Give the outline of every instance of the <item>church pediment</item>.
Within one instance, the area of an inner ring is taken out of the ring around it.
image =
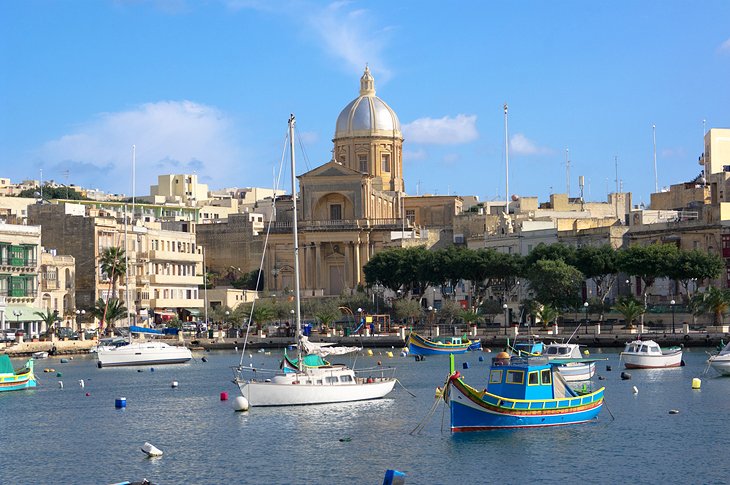
[[[369,177],[369,175],[356,171],[335,161],[331,161],[316,168],[308,172],[299,176],[299,178],[320,177],[359,177],[357,178],[365,177]]]

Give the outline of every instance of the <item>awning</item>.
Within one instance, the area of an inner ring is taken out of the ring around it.
[[[41,312],[45,314],[47,310],[26,305],[7,305],[4,309],[5,322],[26,322],[39,321],[43,320],[34,312]],[[58,319],[62,319],[60,315]],[[0,310],[2,310],[1,306]]]
[[[200,316],[202,312],[202,310],[198,308],[184,308],[185,311],[190,312],[188,313],[192,316]]]

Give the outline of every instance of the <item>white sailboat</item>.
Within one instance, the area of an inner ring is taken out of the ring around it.
[[[296,360],[289,359],[286,354],[279,369],[268,376],[265,370],[239,365],[234,381],[239,387],[242,396],[247,399],[250,406],[283,406],[349,402],[382,398],[393,390],[396,380],[394,376],[385,376],[386,369],[380,368],[364,369],[357,372],[343,364],[331,364],[325,361],[316,352],[304,356],[302,352],[306,344],[303,335],[301,320],[301,310],[296,190],[294,139],[295,118],[292,114],[289,120],[289,134],[293,212],[294,276],[295,288],[295,312],[298,341],[297,350],[298,356]],[[320,352],[325,347],[319,347]]]
[[[114,342],[110,345],[99,345],[96,350],[97,356],[97,364],[98,368],[117,366],[127,366],[161,364],[174,364],[187,362],[192,359],[192,353],[187,347],[171,345],[164,342],[139,340],[132,339],[134,334],[142,335],[161,336],[162,331],[130,325],[129,312],[127,312],[127,322],[129,330],[128,345],[118,345]],[[125,226],[125,259],[126,255],[127,214],[126,204],[124,208]],[[129,285],[127,280],[126,284],[127,296],[129,302]],[[128,279],[128,266],[124,276]],[[125,266],[129,264],[125,261]]]

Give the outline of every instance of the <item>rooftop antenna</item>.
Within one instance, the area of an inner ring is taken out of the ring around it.
[[[504,109],[504,125],[505,147],[505,163],[506,167],[505,178],[506,212],[509,215],[509,154],[508,131],[508,105],[505,103],[503,107]]]
[[[619,187],[618,168],[618,159],[617,155],[614,156],[615,170],[615,178],[616,188],[616,192],[619,193]]]
[[[653,123],[652,127],[653,133],[653,160],[654,164],[655,186],[655,193],[658,193],[658,180],[657,169],[656,146],[656,127]]]
[[[567,147],[565,151],[566,153],[566,191],[568,196],[568,200],[570,197],[570,167],[569,150]]]
[[[584,177],[582,174],[578,179],[579,183],[580,195],[581,207],[581,211],[585,210],[584,209],[584,188],[585,182]]]

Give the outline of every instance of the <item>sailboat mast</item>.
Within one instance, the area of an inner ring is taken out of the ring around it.
[[[301,319],[300,286],[299,251],[298,234],[297,197],[296,185],[294,129],[296,121],[292,113],[289,119],[289,139],[290,147],[291,169],[292,199],[292,206],[293,210],[292,219],[293,234],[294,254],[294,276],[295,298],[295,304],[296,326],[298,334],[298,364],[300,372],[303,369],[301,341],[302,333]]]

